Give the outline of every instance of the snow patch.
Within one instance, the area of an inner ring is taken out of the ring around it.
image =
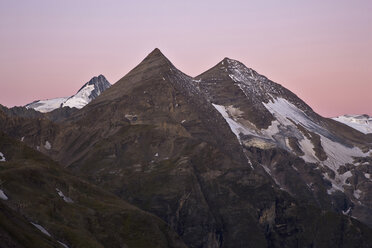
[[[50,233],[43,227],[41,225],[31,222],[29,222],[33,225],[40,231],[46,235],[50,237],[51,237]]]
[[[344,116],[340,116],[332,118],[332,119],[347,125],[365,134],[372,133],[372,117],[371,117],[367,115],[342,115]]]
[[[0,199],[4,200],[8,200],[8,198],[4,192],[2,192],[4,191],[0,189]]]
[[[69,248],[69,246],[68,246],[62,242],[61,241],[57,241],[59,244],[65,248]]]
[[[349,207],[346,211],[342,211],[343,214],[345,215],[349,215],[350,211],[351,211],[352,207]]]
[[[231,117],[229,116],[228,109],[230,109],[230,113],[232,108],[233,110],[235,109],[231,106],[226,107],[222,105],[213,104],[212,102],[212,104],[219,113],[221,114],[228,124],[231,130],[236,136],[241,145],[242,143],[242,139],[241,141],[240,133],[244,134],[245,135],[254,135],[255,133],[251,131],[252,130],[248,128],[242,124],[235,120]]]
[[[244,144],[246,146],[250,146],[257,147],[263,149],[269,149],[275,147],[275,142],[278,141],[275,136],[280,132],[279,127],[280,123],[277,121],[273,121],[267,129],[263,129],[259,130],[255,125],[242,117],[243,112],[238,108],[233,107],[232,105],[228,106],[219,105],[211,103],[224,118],[232,131],[236,136],[240,144]],[[248,138],[244,138],[244,136],[248,136]]]
[[[70,198],[65,196],[62,191],[57,188],[56,189],[56,190],[58,194],[61,198],[63,198],[64,201],[68,203],[73,203],[73,200]]]
[[[344,165],[348,163],[352,163],[354,161],[354,157],[364,157],[369,156],[369,153],[364,153],[360,148],[356,147],[347,147],[337,142],[333,141],[328,138],[323,136],[324,135],[320,135],[322,147],[328,157],[323,163],[335,171],[337,171],[340,166],[340,165]]]
[[[50,150],[51,149],[51,145],[49,141],[46,141],[44,147],[46,148],[44,149]]]
[[[275,177],[275,176],[272,175],[270,168],[268,168],[268,166],[261,164],[260,164],[264,169],[266,172],[267,173],[269,174],[274,181],[279,187],[280,189],[285,191],[285,190],[278,181]]]
[[[354,191],[353,194],[356,199],[359,199],[361,195],[362,191],[358,189]]]
[[[304,154],[303,156],[299,156],[306,162],[310,163],[314,163],[318,162],[318,160],[315,154],[314,147],[310,140],[305,136],[304,137],[301,141],[300,139],[299,143],[300,147]]]
[[[0,152],[0,162],[5,162],[6,160],[6,159],[2,152]]]
[[[261,164],[262,168],[263,167],[267,174],[270,174],[268,175],[272,176],[271,171],[266,165]]]
[[[290,144],[289,138],[287,137],[285,137],[285,144],[288,149],[293,153],[296,154],[296,153],[292,148]]]
[[[262,102],[264,106],[268,109],[270,113],[272,113],[277,120],[283,125],[293,125],[293,123],[288,119],[290,119],[296,123],[300,123],[307,128],[312,131],[320,131],[321,127],[319,126],[310,119],[303,111],[299,109],[294,105],[286,100],[286,99],[280,97],[278,98],[274,98],[274,100],[267,103]]]
[[[332,185],[330,190],[327,190],[327,192],[329,191],[332,193],[338,191],[344,192],[344,190],[343,186],[345,185],[350,186],[350,184],[346,183],[346,180],[352,176],[352,175],[351,171],[348,171],[343,174],[341,174],[341,175],[336,172],[335,173],[335,177],[334,179],[332,178],[326,173],[323,174],[324,178],[331,182]]]
[[[333,187],[329,189],[327,189],[327,194],[330,195],[332,195],[335,191],[336,193],[336,189]]]
[[[87,85],[82,89],[75,95],[67,99],[62,105],[63,107],[67,107],[65,106],[72,108],[74,107],[80,109],[82,108],[89,103],[92,99],[90,97],[93,90],[94,92],[95,86],[93,85]]]

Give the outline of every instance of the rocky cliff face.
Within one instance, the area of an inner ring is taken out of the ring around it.
[[[318,115],[294,94],[281,86],[234,60],[225,59],[212,69],[193,79],[177,69],[159,50],[155,49],[134,69],[82,109],[68,114],[57,122],[47,116],[35,118],[0,113],[0,126],[9,134],[58,161],[71,172],[139,208],[160,217],[190,247],[332,247],[336,244],[342,247],[367,247],[371,244],[369,228],[349,216],[349,214],[368,224],[371,216],[369,198],[370,191],[369,170],[371,141],[369,137],[346,126]]]

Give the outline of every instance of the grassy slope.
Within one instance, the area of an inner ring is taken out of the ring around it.
[[[28,240],[33,240],[37,247],[47,247],[58,240],[67,244],[71,247],[119,247],[125,245],[129,247],[185,247],[174,232],[170,230],[166,224],[158,218],[139,209],[65,171],[57,164],[45,156],[10,138],[0,133],[0,150],[5,156],[8,162],[0,162],[0,179],[2,183],[0,187],[9,198],[7,201],[1,200],[0,229],[13,241],[27,247],[32,247]],[[37,229],[30,225],[29,221],[40,224],[52,234],[52,238],[39,234]],[[72,199],[74,203],[66,203],[57,193],[56,188],[60,189],[64,194]],[[31,230],[37,231],[33,233],[22,227],[25,226]],[[17,222],[14,218],[20,218],[23,220]]]

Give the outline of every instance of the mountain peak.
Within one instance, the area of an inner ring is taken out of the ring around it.
[[[111,85],[105,77],[104,75],[100,74],[99,76],[95,76],[92,78],[78,90],[78,92],[80,91],[89,85],[93,85],[101,91],[103,92],[103,91],[111,86]]]
[[[65,101],[62,105],[62,107],[66,107],[67,106],[73,108],[71,107],[79,108],[79,109],[83,107],[87,104],[92,100],[96,98],[104,91],[110,87],[112,86],[102,74],[99,75],[94,77],[80,88],[78,92],[73,96],[72,96]]]
[[[196,77],[197,78],[201,78],[216,77],[217,75],[221,76],[224,75],[227,77],[231,78],[233,74],[243,75],[244,74],[248,74],[252,76],[254,75],[252,74],[257,74],[257,72],[256,72],[250,68],[246,67],[242,62],[226,57],[224,59],[220,61],[220,62],[210,69]]]
[[[159,54],[165,56],[163,54],[159,48],[155,48],[149,55],[154,54]]]
[[[170,62],[167,57],[163,54],[159,48],[155,48],[152,52],[147,55],[143,61],[152,60],[163,60],[169,62]]]
[[[140,74],[142,79],[152,76],[155,72],[158,76],[161,71],[166,71],[170,70],[175,69],[175,67],[169,60],[158,48],[155,48],[152,52],[147,55],[140,63],[125,76],[123,77],[129,77],[135,75]],[[118,83],[120,82],[122,80],[119,80]]]
[[[243,71],[247,70],[252,71],[252,69],[246,66],[241,62],[237,60],[231,59],[227,57],[225,57],[220,63],[225,67],[230,70],[238,70],[236,69]]]

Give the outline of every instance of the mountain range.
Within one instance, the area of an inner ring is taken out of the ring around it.
[[[207,71],[193,78],[179,70],[156,48],[137,66],[112,86],[102,77],[88,83],[75,95],[68,99],[36,102],[17,108],[0,107],[0,126],[2,130],[0,144],[0,206],[3,210],[0,219],[0,235],[5,247],[268,247],[372,247],[372,135],[365,126],[370,124],[368,116],[347,118],[324,118],[289,90],[235,60],[226,58]],[[359,123],[364,129],[349,124],[360,119],[368,119]]]

